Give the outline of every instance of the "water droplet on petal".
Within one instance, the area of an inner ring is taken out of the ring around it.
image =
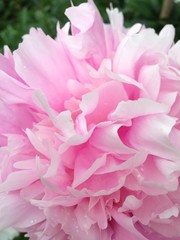
[[[78,234],[79,232],[79,226],[77,224],[75,227],[75,230]]]
[[[33,219],[29,222],[32,224],[36,224],[37,223],[37,219]]]

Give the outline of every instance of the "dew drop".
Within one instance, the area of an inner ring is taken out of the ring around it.
[[[37,223],[37,219],[33,219],[31,220],[30,221],[31,224],[36,224]]]
[[[141,172],[145,171],[144,170],[144,167],[142,165],[140,168]]]
[[[77,225],[76,224],[75,229],[76,233],[79,233],[79,226]]]

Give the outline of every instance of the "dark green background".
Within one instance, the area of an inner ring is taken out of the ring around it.
[[[53,37],[55,36],[56,24],[59,20],[62,26],[67,20],[63,13],[66,8],[70,5],[70,1],[66,0],[6,0],[0,0],[0,50],[2,53],[3,46],[7,45],[13,50],[18,47],[18,43],[22,41],[22,35],[28,32],[30,27],[41,27],[45,32]],[[164,0],[112,0],[113,6],[118,8],[124,13],[125,17],[125,24],[127,27],[137,22],[140,22],[144,24],[148,27],[152,27],[155,28],[157,32],[167,23],[172,23],[176,28],[176,40],[180,38],[180,3],[174,5],[173,9],[169,18],[163,20],[159,18],[163,1]],[[106,0],[94,0],[99,9],[103,17],[106,22],[108,21],[105,10],[108,6],[109,8],[110,1]],[[76,5],[83,2],[83,0],[73,0],[74,5]],[[20,240],[24,239],[23,235],[15,239]]]

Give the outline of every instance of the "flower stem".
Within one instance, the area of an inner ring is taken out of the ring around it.
[[[164,0],[162,6],[161,12],[160,15],[160,19],[166,19],[170,17],[173,7],[174,1],[172,0]]]

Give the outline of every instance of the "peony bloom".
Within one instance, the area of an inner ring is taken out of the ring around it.
[[[21,232],[26,232],[31,240],[135,240],[180,240],[180,73],[180,42],[174,43],[174,28],[170,25],[165,26],[158,35],[153,29],[136,24],[129,29],[123,28],[123,15],[116,9],[106,10],[111,24],[104,24],[92,0],[80,5],[68,8],[65,13],[70,20],[62,29],[58,24],[56,40],[49,37],[40,29],[31,29],[29,34],[23,37],[23,41],[13,53],[5,46],[4,55],[0,55],[0,221],[0,230],[11,227]]]

